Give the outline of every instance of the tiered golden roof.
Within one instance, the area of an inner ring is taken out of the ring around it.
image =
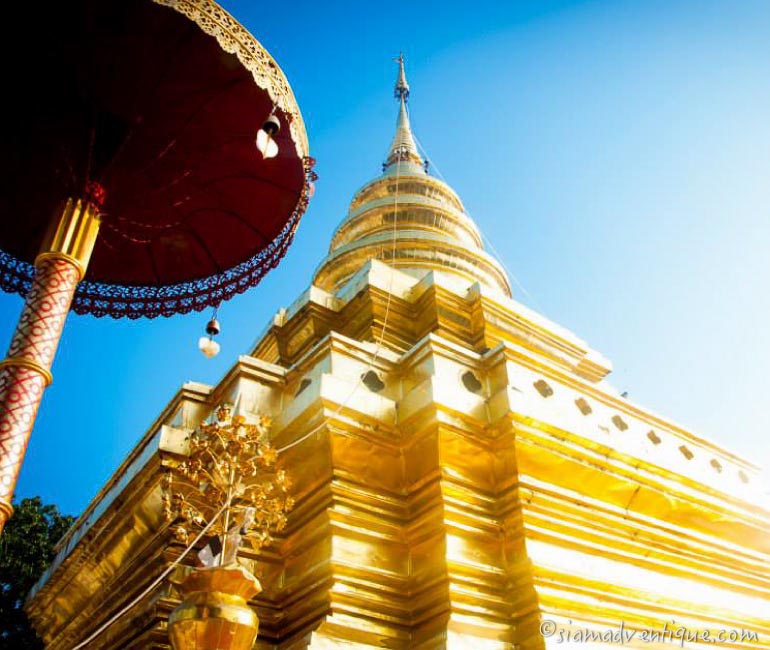
[[[460,199],[448,185],[428,174],[412,133],[407,108],[409,89],[403,67],[403,57],[399,57],[400,66],[395,91],[399,104],[396,132],[384,163],[382,175],[365,185],[354,197],[347,216],[334,233],[328,255],[316,272],[313,284],[333,292],[337,290],[370,259],[383,260],[391,266],[418,278],[430,271],[458,279],[463,285],[477,281],[510,297],[511,291],[508,279],[500,264],[483,250],[481,235],[473,220],[467,215]]]

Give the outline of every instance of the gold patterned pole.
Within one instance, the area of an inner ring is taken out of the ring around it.
[[[104,193],[100,186],[91,184],[86,198],[67,201],[60,217],[47,235],[35,262],[36,273],[6,357],[0,364],[0,535],[12,512],[12,498],[27,446],[44,390],[52,381],[51,367],[75,290],[85,273],[99,229],[99,212]]]

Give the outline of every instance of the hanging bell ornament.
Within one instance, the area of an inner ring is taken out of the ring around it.
[[[278,146],[273,137],[280,131],[280,123],[277,117],[273,113],[267,118],[262,127],[257,134],[256,145],[264,159],[272,158],[276,156],[278,152]]]
[[[212,338],[220,333],[221,328],[216,318],[213,318],[208,322],[205,330],[208,336],[200,337],[198,344],[199,349],[206,358],[211,358],[217,355],[220,350],[220,345]]]
[[[206,329],[206,333],[210,336],[216,336],[221,332],[221,328],[217,319],[213,317],[207,324]]]

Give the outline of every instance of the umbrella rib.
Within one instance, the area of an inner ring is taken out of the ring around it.
[[[157,265],[153,251],[153,247],[151,243],[148,247],[148,255],[152,271],[155,278],[155,283],[159,285],[161,284],[160,274],[158,270]]]
[[[216,274],[219,275],[223,274],[224,272],[217,261],[213,256],[209,250],[205,243],[194,229],[188,226],[186,230],[196,241],[199,245],[216,270]]]
[[[241,214],[234,210],[222,207],[216,207],[217,210],[234,218],[251,230],[261,238],[263,245],[268,243],[272,240],[264,232],[255,225],[246,220]],[[224,203],[224,198],[221,192],[215,187],[213,187],[213,183],[202,184],[201,189],[206,192],[212,194],[219,204]],[[206,208],[201,208],[188,214],[195,214],[206,210]],[[226,176],[220,178],[231,178]]]
[[[172,69],[176,64],[182,50],[183,42],[191,40],[194,36],[195,30],[188,27],[183,34],[179,36],[171,50],[175,54],[167,60],[167,64],[162,69],[153,84],[155,90],[147,94],[155,100],[159,89],[169,76]],[[128,142],[132,139],[136,132],[139,125],[144,123],[145,112],[143,111],[140,120],[134,122],[115,153],[102,171],[100,177],[102,179],[106,179],[114,163],[120,156],[123,152]],[[159,102],[153,101],[149,103],[150,108],[157,108]],[[138,107],[135,113],[139,112]]]
[[[243,179],[266,184],[286,192],[292,195],[299,195],[298,191],[287,186],[261,176],[245,174],[232,174],[230,175],[221,176],[201,184],[201,187],[206,188],[209,186],[224,180],[237,179]]]
[[[265,245],[271,241],[267,235],[260,229],[253,224],[249,222],[236,211],[226,210],[222,209],[221,211],[231,216],[240,222],[244,225],[251,230],[262,239],[261,245]]]
[[[146,166],[137,172],[146,172],[148,168],[152,167],[172,149],[178,141],[181,135],[197,118],[200,113],[212,102],[220,96],[225,90],[229,90],[245,82],[247,79],[242,77],[226,81],[209,93],[192,111],[184,122],[162,148],[158,154],[148,162]]]

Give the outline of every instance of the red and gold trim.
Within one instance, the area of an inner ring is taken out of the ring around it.
[[[12,511],[11,504],[15,487],[43,393],[52,380],[51,367],[77,285],[84,275],[99,226],[98,207],[91,202],[69,200],[66,204],[61,217],[49,235],[43,251],[35,261],[36,272],[6,358],[0,364],[0,533]]]

